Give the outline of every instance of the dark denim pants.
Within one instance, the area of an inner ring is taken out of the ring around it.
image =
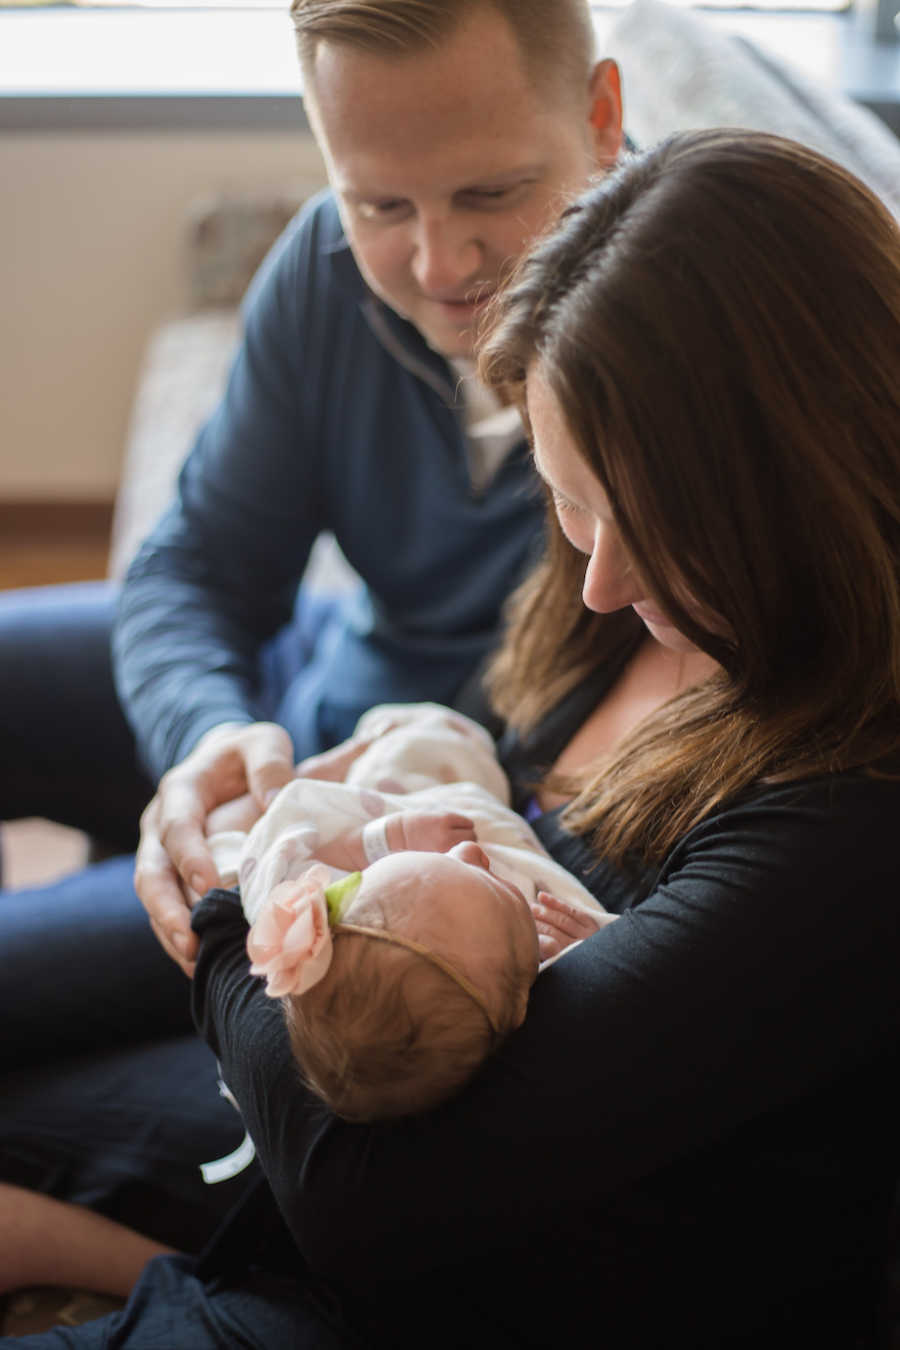
[[[192,1032],[187,979],[157,944],[132,886],[133,857],[139,814],[152,792],[115,694],[108,651],[116,590],[104,582],[0,594],[0,820],[36,814],[84,830],[121,853],[52,885],[17,892],[0,891],[0,1027],[0,1179],[88,1205],[176,1247],[197,1251],[246,1183],[246,1176],[206,1187],[198,1165],[231,1152],[244,1135],[236,1110],[219,1095],[214,1057]],[[261,660],[262,716],[279,717],[282,701],[303,705],[303,684],[317,637],[334,615],[334,600],[319,595],[299,601],[294,624],[269,645]],[[323,747],[303,740],[290,722],[298,757]]]
[[[109,641],[118,592],[111,582],[96,582],[4,592],[0,601],[0,821],[35,815],[80,829],[116,852],[135,848],[139,814],[154,790],[140,763],[133,736],[119,704],[112,677]],[[331,624],[338,622],[336,596],[300,589],[292,622],[261,650],[257,715],[283,723],[292,734],[298,759],[325,748],[325,742],[350,734],[352,726],[321,729],[310,715],[307,690],[316,684],[315,647]]]
[[[50,1331],[15,1339],[0,1338],[0,1343],[26,1350],[348,1350],[361,1344],[356,1338],[336,1330],[320,1312],[315,1300],[308,1296],[302,1277],[291,1278],[254,1270],[226,1284],[199,1279],[189,1258],[160,1257],[148,1264],[124,1310],[74,1328],[59,1326]]]

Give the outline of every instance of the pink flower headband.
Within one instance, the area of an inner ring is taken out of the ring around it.
[[[405,948],[421,956],[449,976],[481,1009],[493,1033],[500,1033],[482,995],[472,983],[450,963],[414,940],[382,928],[343,923],[341,918],[362,881],[362,872],[355,872],[336,882],[329,882],[330,870],[321,864],[314,864],[299,879],[280,883],[273,890],[248,934],[247,943],[251,974],[267,978],[266,993],[273,998],[306,992],[323,979],[331,964],[334,938],[343,934],[357,934]]]

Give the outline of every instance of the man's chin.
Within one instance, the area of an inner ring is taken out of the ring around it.
[[[448,359],[472,359],[474,351],[477,327],[473,324],[462,328],[457,328],[452,325],[418,324],[416,325],[430,347],[438,353]]]

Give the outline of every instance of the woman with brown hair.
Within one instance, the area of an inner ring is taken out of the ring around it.
[[[502,757],[542,843],[620,917],[547,969],[535,983],[526,1020],[458,1097],[435,1112],[385,1125],[351,1125],[323,1112],[294,1074],[288,1042],[249,971],[239,899],[214,891],[194,912],[200,943],[194,1011],[240,1107],[288,1235],[267,1193],[200,1267],[167,1256],[150,1264],[126,1313],[95,1343],[84,1330],[40,1345],[144,1345],[141,1330],[191,1323],[193,1346],[212,1345],[243,1294],[242,1344],[523,1347],[571,1346],[590,1336],[610,1349],[868,1347],[889,1334],[879,1302],[898,1169],[900,1020],[896,831],[900,797],[900,234],[889,213],[852,177],[812,152],[775,138],[734,131],[684,135],[630,161],[581,199],[519,269],[498,304],[481,359],[487,378],[523,406],[551,506],[547,557],[514,602],[509,635],[491,671],[494,700],[507,721]],[[279,1341],[248,1336],[249,1273],[266,1270],[296,1333]],[[308,1329],[313,1306],[336,1339]]]
[[[553,504],[547,557],[516,597],[515,622],[492,673],[495,706],[520,730],[536,723],[569,689],[624,650],[626,681],[669,665],[680,694],[691,669],[710,675],[623,740],[605,699],[556,767],[581,769],[568,784],[578,794],[565,819],[581,832],[592,828],[605,860],[662,860],[691,827],[753,784],[794,782],[850,770],[873,772],[900,746],[900,231],[892,216],[848,173],[799,145],[764,135],[712,131],[679,138],[628,165],[570,210],[556,233],[527,260],[501,305],[481,362],[486,377],[521,403],[530,423],[536,466]],[[613,702],[628,704],[627,690],[612,685]]]

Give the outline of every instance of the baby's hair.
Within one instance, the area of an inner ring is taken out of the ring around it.
[[[371,939],[366,933],[337,931],[331,967],[324,979],[302,995],[285,997],[283,1004],[293,1053],[306,1083],[336,1115],[353,1122],[390,1119],[431,1109],[462,1087],[515,1025],[520,981],[532,975],[502,967],[494,1028],[484,1009],[459,982],[429,958],[405,946]]]

